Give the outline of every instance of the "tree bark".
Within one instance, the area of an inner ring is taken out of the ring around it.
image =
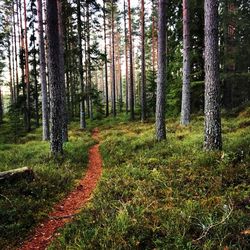
[[[49,140],[49,117],[48,102],[47,91],[46,70],[46,62],[45,55],[44,36],[43,19],[42,0],[37,0],[38,19],[39,31],[39,47],[40,67],[40,74],[42,101],[42,112],[43,136],[43,140],[45,141]]]
[[[144,122],[145,122],[146,118],[146,80],[145,63],[145,25],[144,4],[144,0],[141,0],[141,121]]]
[[[61,89],[63,84],[61,75],[60,62],[60,49],[59,44],[60,42],[58,24],[58,11],[57,0],[47,0],[47,30],[48,44],[49,70],[51,105],[51,112],[50,116],[51,122],[51,134],[50,139],[51,151],[54,156],[57,156],[63,153],[62,122],[63,117],[62,116],[62,93]]]
[[[80,0],[77,0],[77,20],[78,38],[78,46],[79,52],[78,50],[79,69],[79,73],[81,92],[80,111],[80,127],[81,129],[85,129],[86,128],[85,111],[85,105],[84,90],[84,86],[83,67],[83,63],[82,38],[82,31],[81,24],[82,26],[81,17],[81,5]]]
[[[25,42],[25,76],[26,94],[26,129],[28,133],[31,129],[31,117],[30,110],[31,106],[30,101],[30,91],[29,72],[29,58],[28,43],[28,39],[27,34],[28,36],[27,19],[26,0],[24,0],[24,24]]]
[[[105,91],[106,109],[106,117],[110,116],[109,115],[109,104],[108,81],[108,69],[107,62],[108,58],[107,51],[107,42],[106,25],[106,0],[103,0],[103,12],[104,30],[104,46],[105,60]]]
[[[61,0],[57,0],[58,16],[58,24],[59,36],[60,62],[60,75],[62,84],[61,88],[62,94],[62,134],[63,140],[64,142],[68,141],[68,114],[66,104],[66,100],[65,81],[65,74],[64,51],[64,37],[62,15],[62,5]]]
[[[181,117],[181,124],[184,125],[188,125],[190,122],[190,26],[189,28],[190,22],[189,5],[189,1],[187,0],[183,0],[183,75],[182,96]]]
[[[167,59],[166,61],[167,53],[166,40],[167,36],[166,32],[167,18],[166,14],[167,10],[167,0],[159,0],[159,8],[158,15],[159,13],[158,22],[158,69],[157,86],[156,109],[156,139],[159,141],[166,139],[165,113],[166,97],[166,86],[167,78],[166,80],[167,74],[166,67]]]
[[[128,0],[128,9],[129,27],[129,52],[130,58],[129,56],[130,62],[130,84],[129,88],[130,100],[130,119],[133,120],[135,119],[134,108],[134,87],[133,64],[133,50],[132,33],[132,26],[131,13],[130,0]]]
[[[125,82],[126,90],[126,113],[128,113],[129,109],[129,86],[128,69],[128,58],[127,53],[128,55],[128,46],[127,31],[126,22],[127,24],[126,17],[126,3],[125,1],[127,0],[124,0],[124,34],[125,46],[124,44],[125,48],[125,69],[126,77],[125,75],[126,84]]]
[[[112,46],[112,112],[114,117],[116,117],[116,81],[115,62],[115,49],[114,26],[114,7],[113,0],[112,0],[111,5],[111,24]]]
[[[204,150],[220,150],[222,147],[221,128],[220,105],[220,97],[219,74],[219,65],[218,42],[218,24],[219,20],[218,13],[218,0],[205,0],[204,4],[205,14],[205,131]]]

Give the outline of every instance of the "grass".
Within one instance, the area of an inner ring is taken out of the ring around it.
[[[83,132],[77,129],[77,124],[72,124],[69,133],[69,142],[65,143],[65,153],[63,158],[56,161],[51,158],[49,151],[49,143],[41,141],[41,129],[35,130],[28,134],[21,137],[15,138],[15,145],[11,140],[11,132],[6,122],[0,129],[0,171],[3,171],[26,166],[31,167],[35,173],[35,181],[24,180],[26,179],[10,183],[0,183],[0,249],[13,249],[17,244],[23,240],[37,223],[46,217],[54,203],[60,200],[75,185],[77,180],[81,177],[87,164],[87,158],[88,148],[94,143],[89,132]]]
[[[114,123],[111,119],[103,121],[99,126],[101,130],[101,150],[104,162],[103,175],[92,200],[75,220],[60,231],[61,236],[53,242],[49,249],[142,249],[249,249],[250,245],[250,197],[250,109],[248,108],[235,117],[223,117],[223,135],[224,145],[223,152],[206,152],[202,151],[203,131],[203,117],[193,116],[191,125],[187,127],[178,126],[178,119],[167,119],[168,137],[166,141],[157,144],[154,137],[154,124],[150,122],[145,124],[138,122],[127,122],[125,117],[118,117]]]

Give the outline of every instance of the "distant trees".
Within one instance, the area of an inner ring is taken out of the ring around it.
[[[167,58],[166,60],[167,54],[166,40],[167,22],[167,14],[166,16],[167,8],[167,0],[159,0],[158,21],[158,68],[157,85],[156,108],[156,139],[159,141],[166,139],[166,134],[165,115],[166,95],[166,91],[167,75],[166,68]]]
[[[218,7],[219,3],[218,0],[204,0],[205,18],[205,132],[204,149],[207,150],[222,149],[221,127],[220,106],[220,94],[219,71],[219,62],[218,39],[218,24],[219,26]]]

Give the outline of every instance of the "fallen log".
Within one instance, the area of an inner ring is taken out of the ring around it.
[[[18,180],[24,178],[29,180],[33,180],[35,176],[33,170],[27,167],[22,167],[24,168],[20,168],[6,171],[2,172],[0,172],[0,182],[5,181],[9,181]]]

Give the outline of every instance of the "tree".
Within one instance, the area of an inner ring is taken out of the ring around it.
[[[77,20],[78,38],[78,46],[79,52],[78,50],[79,72],[80,84],[81,92],[80,111],[80,127],[81,129],[85,129],[86,128],[85,111],[85,105],[84,90],[84,86],[83,67],[83,60],[82,41],[82,30],[81,13],[81,9],[80,0],[77,0]]]
[[[60,57],[59,56],[60,62],[60,75],[62,84],[61,88],[62,94],[62,132],[63,142],[68,141],[68,114],[66,104],[66,100],[65,81],[65,72],[64,53],[64,32],[62,16],[63,13],[62,4],[61,0],[57,0],[58,16],[59,43],[59,47]]]
[[[220,96],[219,73],[219,65],[218,42],[218,24],[219,20],[218,13],[218,7],[219,3],[218,0],[205,0],[204,4],[205,14],[205,131],[204,150],[220,150],[222,147],[221,128],[220,105]]]
[[[105,60],[104,64],[105,63],[104,67],[105,69],[105,92],[106,110],[106,117],[110,116],[109,115],[109,99],[108,90],[109,92],[108,83],[108,65],[107,60],[108,62],[107,48],[107,44],[106,23],[106,0],[103,0],[103,17],[104,25],[103,23],[104,29],[104,46]]]
[[[47,91],[46,70],[45,50],[44,41],[43,17],[42,2],[42,0],[37,0],[38,17],[39,33],[39,46],[40,66],[40,76],[42,95],[42,116],[43,136],[43,140],[49,140],[49,115],[48,104]]]
[[[0,88],[0,125],[2,123],[3,119],[3,101],[1,87]]]
[[[114,26],[114,1],[112,0],[111,3],[111,27],[112,45],[112,111],[114,118],[116,115],[116,83],[115,78],[116,80],[115,58],[115,49]]]
[[[29,60],[28,41],[28,34],[27,19],[26,0],[24,0],[24,27],[25,45],[24,43],[25,49],[25,76],[26,94],[26,108],[25,123],[27,132],[29,132],[31,129],[31,117],[30,110],[31,106],[30,101],[30,90],[29,71]]]
[[[129,28],[129,51],[130,73],[130,78],[129,76],[130,82],[129,90],[130,112],[130,116],[131,120],[134,120],[135,116],[134,111],[134,85],[133,60],[133,49],[132,32],[132,26],[131,13],[130,0],[128,0],[128,10]]]
[[[188,125],[190,121],[190,20],[189,5],[189,1],[187,0],[183,0],[183,76],[182,95],[181,116],[181,124],[184,125]]]
[[[144,6],[144,0],[141,0],[141,121],[144,122],[146,118],[146,85],[146,80],[145,63],[145,25]]]
[[[167,77],[166,70],[166,62],[167,62],[166,58],[167,54],[166,45],[166,28],[167,18],[166,14],[167,10],[167,0],[159,0],[158,21],[158,67],[157,86],[156,109],[156,139],[159,141],[166,139],[165,113],[165,108],[166,96],[165,98],[166,92],[166,75]]]
[[[54,156],[61,155],[63,152],[62,123],[62,90],[61,92],[62,84],[62,78],[60,75],[61,71],[60,66],[60,47],[58,46],[60,41],[59,37],[58,18],[58,11],[57,0],[46,0],[47,12],[47,27],[48,49],[49,66],[48,68],[49,72],[51,100],[50,108],[51,108],[50,116],[51,122],[51,134],[50,139],[51,151]]]

